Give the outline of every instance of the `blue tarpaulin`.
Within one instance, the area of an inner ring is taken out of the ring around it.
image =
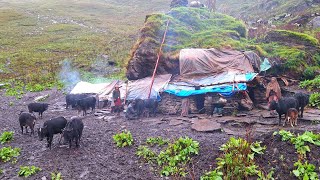
[[[266,57],[264,60],[260,65],[260,73],[262,71],[266,71],[272,67],[268,59]]]
[[[232,84],[216,85],[212,86],[202,87],[198,90],[194,90],[196,89],[193,87],[186,87],[182,89],[178,86],[173,84],[169,84],[166,89],[165,92],[178,96],[182,97],[186,97],[188,96],[201,94],[210,93],[219,93],[223,95],[228,97],[232,96],[235,92],[242,91],[247,89],[247,87],[246,83],[238,83],[234,85]]]

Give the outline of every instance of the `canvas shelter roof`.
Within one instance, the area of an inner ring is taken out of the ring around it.
[[[233,92],[245,90],[247,89],[246,83],[254,79],[260,71],[260,66],[261,62],[260,57],[251,51],[243,52],[227,49],[219,50],[213,48],[209,49],[181,49],[179,58],[180,68],[180,75],[174,77],[166,88],[165,92],[184,97],[192,95],[202,94],[210,92],[214,92],[223,94],[227,96],[232,96]]]
[[[99,94],[103,92],[104,88],[108,86],[111,83],[104,83],[94,84],[82,81],[81,81],[76,84],[76,85],[72,90],[70,93],[71,94],[77,94],[88,93]]]
[[[256,58],[256,56],[251,57],[250,53],[245,53],[238,51],[228,49],[220,50],[219,50],[213,48],[209,49],[181,49],[179,59],[180,71],[180,75],[186,77],[202,76],[203,77],[212,76],[227,72],[238,74],[242,74],[251,73],[255,72],[253,67],[251,63],[256,61],[252,58]]]
[[[128,85],[128,89],[127,100],[140,99],[148,99],[148,96],[150,89],[152,78],[153,77],[147,77],[145,78],[133,81],[129,81]],[[171,74],[166,74],[162,75],[159,75],[155,76],[154,81],[151,92],[150,97],[152,99],[159,99],[160,95],[158,93],[163,91],[169,82],[172,76]]]

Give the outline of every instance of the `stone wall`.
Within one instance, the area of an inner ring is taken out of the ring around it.
[[[161,101],[159,104],[158,108],[158,112],[163,113],[161,114],[179,115],[181,114],[181,110],[182,99],[184,98],[170,94],[166,93],[162,93],[161,96]],[[189,111],[191,113],[198,113],[198,111],[196,107],[196,103],[195,102],[194,97],[190,96],[192,97],[188,97],[190,102]]]

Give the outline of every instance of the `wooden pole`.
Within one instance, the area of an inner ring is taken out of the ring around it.
[[[153,72],[152,79],[149,91],[148,98],[149,100],[151,93],[152,88],[154,81],[154,79],[158,65],[160,57],[160,56],[162,49],[166,36],[168,27],[170,21],[168,18],[165,31],[163,37],[160,47],[157,58],[156,64]]]

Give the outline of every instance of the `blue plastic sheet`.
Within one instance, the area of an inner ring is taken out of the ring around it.
[[[271,68],[271,65],[268,59],[266,57],[264,60],[260,65],[260,73],[262,71],[266,71]]]
[[[247,87],[246,83],[238,83],[234,85],[233,84],[229,84],[210,86],[204,87],[197,90],[195,90],[194,86],[193,88],[189,87],[181,89],[182,88],[176,85],[170,84],[169,84],[165,91],[165,92],[178,96],[183,97],[187,97],[187,96],[203,94],[208,93],[219,93],[223,95],[224,96],[229,97],[233,95],[235,93],[239,91],[242,91],[247,89]]]

